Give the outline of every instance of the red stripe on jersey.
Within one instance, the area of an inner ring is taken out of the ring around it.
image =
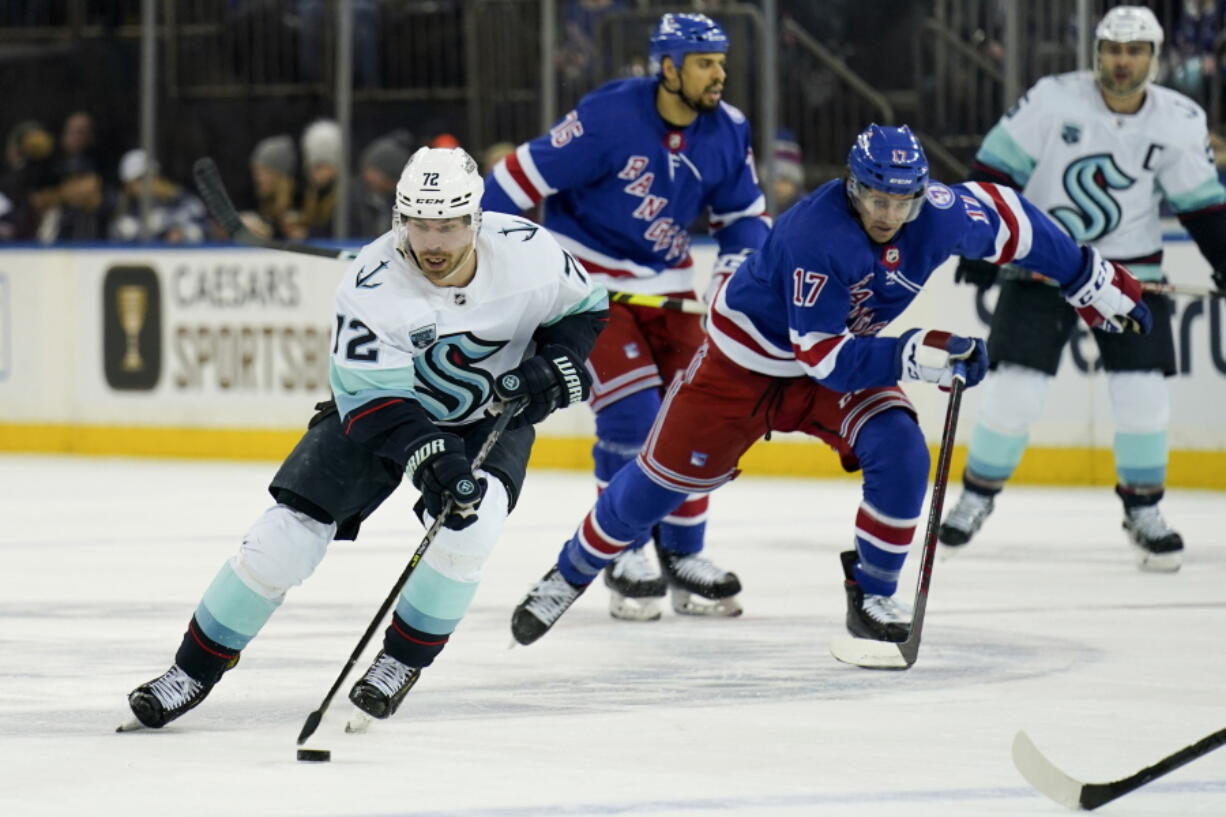
[[[878,519],[861,507],[858,512],[856,519],[856,525],[857,529],[891,545],[906,546],[910,544],[913,538],[916,528],[914,524],[903,527],[888,524]]]
[[[707,513],[709,505],[709,496],[703,495],[704,496],[688,499],[684,502],[675,510],[668,515],[672,517],[689,518],[694,518],[703,516]]]
[[[594,523],[594,509],[585,517],[580,529],[580,538],[582,543],[592,551],[607,556],[614,556],[623,550],[627,543],[619,542],[612,540],[601,535]]]
[[[815,368],[845,340],[845,336],[837,335],[818,342],[807,350],[802,350],[793,343],[793,349],[798,360],[808,367]]]
[[[712,308],[708,315],[708,320],[712,322],[714,326],[737,343],[765,357],[780,361],[786,361],[790,359],[774,351],[763,348],[756,340],[716,308]]]
[[[525,194],[536,204],[542,200],[543,196],[532,183],[524,170],[516,153],[512,152],[505,157],[506,167],[509,173]]]
[[[984,183],[979,186],[989,194],[995,204],[997,213],[1008,231],[1008,237],[998,257],[992,261],[997,264],[1006,264],[1013,260],[1017,247],[1017,238],[1019,231],[1017,216],[993,184]]]

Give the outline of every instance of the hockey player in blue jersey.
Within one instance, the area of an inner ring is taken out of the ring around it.
[[[656,76],[613,81],[586,96],[547,133],[520,146],[496,165],[486,181],[485,209],[515,213],[543,203],[543,223],[601,284],[614,291],[693,297],[693,267],[687,228],[705,212],[720,246],[709,293],[765,240],[770,225],[754,169],[749,126],[741,112],[722,100],[728,37],[714,21],[701,14],[664,14],[649,41]],[[687,365],[704,338],[698,316],[612,303],[610,321],[589,358],[597,439],[593,452],[598,489],[639,452],[661,403],[663,389]],[[643,544],[655,536],[658,557],[672,587],[673,608],[682,613],[736,615],[739,580],[701,556],[708,500],[706,492],[697,492],[637,538],[604,575],[611,592],[610,611],[617,618],[651,620],[660,617],[658,598],[665,594],[665,582]]]
[[[909,628],[909,612],[893,600],[927,487],[929,454],[914,411],[899,384],[915,380],[948,387],[956,360],[966,364],[968,388],[983,379],[988,363],[984,340],[913,327],[896,337],[878,336],[913,300],[934,270],[952,255],[1013,263],[1058,280],[1065,297],[1089,325],[1120,332],[1125,325],[1147,332],[1151,319],[1136,279],[1124,268],[1077,244],[1014,190],[986,183],[948,186],[930,181],[923,149],[908,128],[871,126],[861,133],[849,153],[847,178],[828,182],[786,212],[763,247],[744,262],[715,297],[708,320],[709,337],[682,378],[672,384],[642,453],[616,474],[550,568],[514,611],[511,630],[518,643],[532,643],[551,627],[610,559],[693,493],[709,492],[736,476],[738,459],[759,438],[773,431],[799,431],[821,439],[836,449],[847,471],[863,471],[863,498],[855,515],[853,549],[842,554],[848,605],[846,626],[854,636],[901,642]]]

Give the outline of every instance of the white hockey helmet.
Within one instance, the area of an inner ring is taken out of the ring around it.
[[[401,246],[405,246],[402,233],[405,220],[409,218],[426,219],[446,219],[469,216],[475,233],[479,226],[484,183],[474,159],[462,148],[440,148],[422,147],[413,154],[404,167],[396,187],[395,203],[393,209],[393,226]]]
[[[1104,41],[1120,43],[1135,42],[1149,42],[1153,48],[1148,81],[1152,81],[1156,78],[1159,67],[1159,56],[1164,39],[1164,30],[1151,9],[1144,6],[1120,5],[1109,10],[1100,21],[1095,30],[1095,74],[1099,72],[1099,59],[1098,54],[1099,44]]]

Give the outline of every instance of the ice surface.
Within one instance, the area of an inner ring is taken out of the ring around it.
[[[592,502],[593,487],[582,473],[533,472],[468,618],[394,718],[361,735],[344,734],[347,682],[309,746],[333,751],[331,764],[297,763],[294,740],[306,716],[321,700],[421,536],[406,487],[369,521],[357,543],[337,543],[314,576],[295,591],[207,702],[164,730],[118,735],[129,689],[165,670],[199,596],[255,516],[271,502],[264,488],[276,465],[2,455],[0,478],[0,815],[258,815],[306,817],[502,817],[618,815],[699,817],[831,815],[932,817],[1056,815],[1064,811],[1029,788],[1009,762],[1010,741],[1020,727],[1067,773],[1089,782],[1121,778],[1225,725],[1226,495],[1173,490],[1163,509],[1189,545],[1183,570],[1171,576],[1138,572],[1121,531],[1119,503],[1109,489],[1009,488],[976,541],[955,559],[937,562],[920,659],[910,672],[875,672],[839,665],[827,652],[828,639],[842,633],[844,606],[838,552],[850,543],[858,483],[742,478],[713,498],[708,553],[743,579],[745,616],[727,621],[666,616],[656,623],[619,622],[608,617],[606,589],[595,584],[549,635],[530,647],[510,649],[509,614]],[[1110,815],[1226,815],[1226,751],[1212,754],[1104,808]],[[901,592],[914,590],[914,556]]]

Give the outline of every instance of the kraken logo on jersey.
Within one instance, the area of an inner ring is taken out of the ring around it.
[[[452,422],[463,421],[492,397],[493,378],[490,373],[473,365],[492,356],[506,345],[506,341],[487,341],[466,332],[441,337],[426,353],[415,359],[416,391],[421,404],[436,420]]]
[[[1074,206],[1058,206],[1050,209],[1049,213],[1078,244],[1092,242],[1115,230],[1121,223],[1121,207],[1110,191],[1128,189],[1137,181],[1119,168],[1111,154],[1103,153],[1083,157],[1069,164],[1063,175],[1064,188]]]

